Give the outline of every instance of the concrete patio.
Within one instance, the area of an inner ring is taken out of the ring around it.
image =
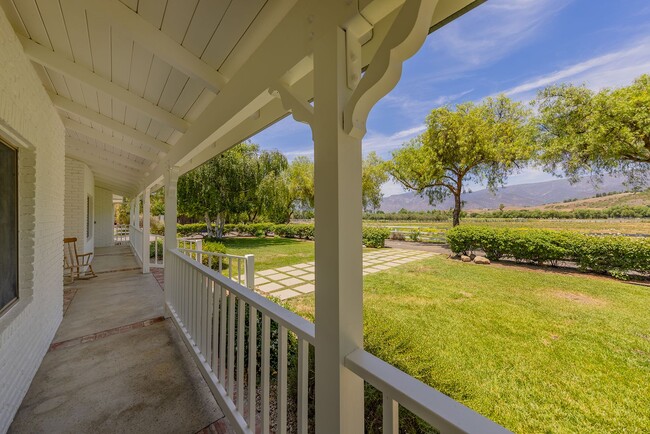
[[[225,433],[230,431],[222,413],[172,323],[164,318],[164,297],[160,286],[152,276],[135,270],[119,271],[136,262],[127,247],[103,248],[92,263],[100,276],[87,280],[78,280],[65,287],[72,296],[54,340],[9,430],[13,433],[46,432],[50,433],[79,432],[111,433],[118,432],[184,433],[209,432]]]

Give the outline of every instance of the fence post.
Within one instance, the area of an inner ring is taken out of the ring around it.
[[[195,250],[197,251],[196,256],[197,263],[198,262],[202,264],[202,257],[201,253],[197,253],[202,251],[202,239],[197,239],[195,243]]]
[[[245,267],[246,285],[249,289],[254,290],[255,286],[254,285],[254,254],[248,254],[243,257],[245,257]]]

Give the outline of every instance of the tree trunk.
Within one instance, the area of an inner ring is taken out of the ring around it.
[[[207,229],[207,236],[210,237],[214,236],[214,233],[212,229],[212,223],[208,212],[205,212],[204,216]]]
[[[453,218],[453,222],[452,224],[454,228],[460,224],[461,204],[461,192],[460,190],[456,193],[454,193],[454,203]]]
[[[218,239],[223,238],[224,227],[225,225],[225,220],[222,216],[221,213],[217,214],[217,215],[215,227],[215,235]]]

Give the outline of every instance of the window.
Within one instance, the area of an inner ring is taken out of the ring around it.
[[[18,296],[18,185],[17,150],[1,142],[0,143],[0,312],[2,312],[17,300]]]

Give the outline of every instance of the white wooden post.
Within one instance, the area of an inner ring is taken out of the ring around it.
[[[143,194],[143,221],[142,244],[142,273],[150,273],[150,260],[149,256],[150,242],[150,198],[151,192],[150,188],[146,188]]]
[[[164,281],[170,286],[174,280],[173,279],[171,267],[167,265],[172,261],[168,261],[169,255],[169,251],[178,249],[177,238],[177,186],[179,170],[177,167],[172,167],[164,174],[165,196],[165,218],[164,259],[165,264],[164,271]],[[166,303],[170,303],[170,296],[171,290],[165,289],[165,297]]]
[[[198,252],[202,251],[202,239],[197,239],[195,243],[195,250],[197,251],[196,256],[196,258],[197,262],[202,263],[202,255]]]
[[[245,258],[245,274],[246,278],[245,283],[247,288],[254,290],[255,286],[254,281],[254,254],[248,254],[244,256]]]
[[[140,223],[140,211],[141,213],[140,204],[140,198],[141,194],[138,194],[135,199],[135,207],[134,211],[135,215],[135,222],[134,226],[137,228],[141,228]]]
[[[362,284],[362,261],[361,140],[344,133],[342,113],[350,92],[346,84],[345,32],[337,26],[331,26],[314,44],[314,116],[312,124],[315,154],[315,207],[316,307],[316,432],[321,433],[363,433],[364,407],[363,380],[344,367],[344,356],[363,346]]]

